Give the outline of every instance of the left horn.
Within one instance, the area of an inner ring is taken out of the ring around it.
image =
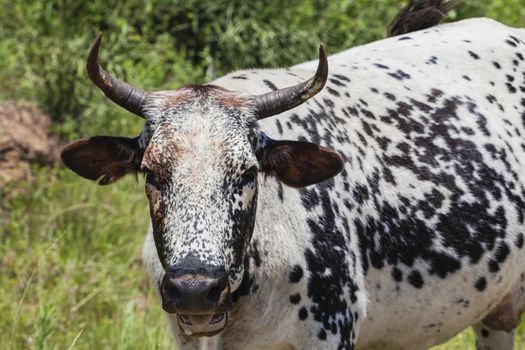
[[[91,46],[88,57],[87,66],[88,75],[95,85],[111,100],[118,105],[139,116],[144,118],[142,110],[143,105],[149,94],[149,93],[137,87],[131,85],[118,79],[114,78],[105,71],[100,65],[98,61],[98,56],[102,33],[99,33]]]
[[[317,70],[314,76],[308,80],[297,85],[273,91],[253,97],[253,101],[256,109],[257,119],[260,120],[286,111],[300,105],[321,91],[327,81],[328,71],[328,64],[326,52],[323,43],[319,48],[319,61]]]

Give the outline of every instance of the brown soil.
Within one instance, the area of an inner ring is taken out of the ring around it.
[[[0,199],[3,194],[23,193],[29,183],[34,177],[32,170],[34,164],[42,166],[51,166],[59,160],[60,144],[59,140],[49,134],[49,128],[51,124],[51,118],[36,108],[26,103],[15,101],[0,102]]]

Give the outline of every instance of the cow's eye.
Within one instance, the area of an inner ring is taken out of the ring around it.
[[[140,170],[145,176],[147,181],[152,181],[155,179],[155,175],[152,170],[145,166],[142,166]]]
[[[257,176],[258,169],[257,166],[253,166],[251,167],[245,171],[243,175],[246,177],[251,177],[253,178]]]
[[[147,172],[146,175],[146,181],[149,182],[156,182],[155,179],[156,179],[154,174],[151,172]]]

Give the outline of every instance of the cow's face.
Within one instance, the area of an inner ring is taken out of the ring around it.
[[[227,313],[231,307],[231,293],[238,288],[242,280],[245,253],[253,232],[257,207],[258,173],[274,176],[287,185],[295,187],[307,186],[330,178],[342,170],[342,160],[335,152],[307,142],[272,140],[259,130],[257,119],[271,115],[273,107],[277,113],[298,105],[297,99],[278,105],[271,95],[246,97],[214,86],[192,86],[169,92],[147,93],[123,84],[125,100],[114,89],[123,83],[105,75],[99,79],[92,74],[106,74],[95,61],[95,73],[89,72],[92,79],[113,100],[146,119],[145,129],[139,137],[134,139],[100,136],[74,142],[63,150],[62,157],[65,164],[80,175],[104,185],[114,182],[127,173],[143,172],[146,176],[146,193],[149,200],[154,239],[158,255],[165,272],[159,287],[164,311],[178,314],[179,325],[186,334],[211,335],[223,330],[227,321]],[[311,90],[304,90],[293,91],[305,100],[313,95]],[[140,101],[140,107],[134,106],[133,98]],[[103,89],[109,80],[110,92]],[[320,90],[319,84],[314,80],[314,88]],[[98,41],[92,50],[98,51]]]
[[[154,237],[159,258],[166,272],[160,287],[164,311],[179,313],[181,327],[194,333],[207,333],[223,327],[226,321],[225,313],[231,306],[230,293],[238,288],[242,279],[244,255],[253,230],[257,199],[257,174],[260,166],[256,155],[257,141],[256,121],[247,101],[219,88],[207,86],[180,89],[174,92],[160,94],[148,102],[146,130],[143,134],[145,147],[140,168],[146,173],[146,193],[149,200]]]

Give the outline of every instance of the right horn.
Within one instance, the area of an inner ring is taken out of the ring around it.
[[[260,95],[254,96],[253,100],[256,110],[258,120],[266,118],[286,111],[300,105],[321,91],[327,81],[328,71],[328,64],[326,52],[323,43],[319,48],[319,61],[316,73],[313,77],[306,81],[293,86],[273,91]]]
[[[116,104],[141,117],[144,118],[142,110],[145,101],[150,93],[129,84],[118,79],[114,78],[103,69],[98,62],[98,55],[102,34],[100,31],[90,48],[87,63],[87,70],[90,78],[104,94],[107,97]]]

